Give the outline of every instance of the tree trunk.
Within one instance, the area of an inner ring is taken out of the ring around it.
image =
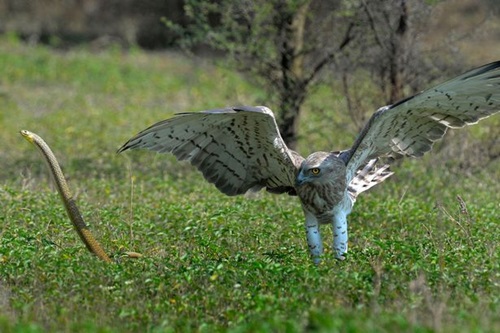
[[[299,121],[300,109],[304,99],[304,97],[300,97],[296,100],[297,95],[291,96],[291,93],[288,98],[284,95],[280,102],[280,116],[278,120],[280,133],[283,139],[289,148],[295,150],[297,146],[298,136],[298,125]],[[303,93],[302,96],[306,96]]]
[[[400,16],[398,22],[398,26],[395,32],[395,34],[391,41],[392,57],[389,72],[389,79],[391,87],[390,92],[390,99],[389,103],[393,103],[403,98],[403,85],[404,57],[405,49],[407,45],[408,24],[409,16],[407,4],[405,0],[401,0]]]
[[[290,149],[296,149],[298,137],[297,135],[300,110],[304,100],[307,87],[306,78],[304,72],[304,58],[303,54],[304,44],[304,35],[306,22],[309,9],[310,1],[305,1],[287,23],[284,27],[286,37],[281,48],[281,57],[282,83],[279,95],[279,104],[280,110],[278,122],[280,131],[283,139]]]

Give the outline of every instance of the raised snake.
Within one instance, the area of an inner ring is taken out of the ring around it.
[[[106,253],[100,244],[93,235],[86,224],[83,218],[72,194],[59,164],[54,154],[49,146],[41,137],[36,134],[26,130],[19,131],[25,139],[37,147],[46,161],[55,184],[65,207],[67,213],[73,225],[79,236],[89,251],[101,259],[106,262],[113,262]],[[143,256],[141,254],[134,252],[125,252],[126,256],[136,258]]]

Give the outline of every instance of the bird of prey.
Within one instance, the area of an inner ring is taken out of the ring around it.
[[[244,106],[177,114],[171,118],[157,123],[137,134],[120,148],[119,152],[131,149],[147,149],[163,153],[172,153],[179,160],[187,160],[200,171],[206,180],[213,184],[223,193],[230,196],[243,194],[249,191],[257,191],[263,188],[272,193],[282,193],[299,196],[305,216],[305,225],[308,247],[314,263],[320,263],[323,248],[319,226],[323,224],[331,224],[333,228],[333,251],[336,258],[344,260],[348,249],[347,216],[351,211],[357,195],[388,178],[392,174],[387,165],[377,166],[377,162],[380,157],[396,158],[405,156],[418,157],[431,150],[433,143],[443,137],[448,128],[459,128],[476,123],[500,110],[500,60],[472,70],[448,81],[391,105],[382,107],[375,112],[361,131],[350,149],[333,152],[315,152],[305,158],[287,147],[280,134],[273,112],[265,106]]]

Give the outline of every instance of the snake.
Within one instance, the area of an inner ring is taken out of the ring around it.
[[[112,261],[90,230],[84,220],[82,216],[66,180],[59,163],[49,145],[38,135],[27,130],[21,130],[20,133],[26,140],[38,148],[47,164],[58,192],[62,200],[68,216],[72,223],[80,238],[88,250],[102,260],[109,263]],[[125,255],[129,257],[136,258],[141,257],[141,254],[134,252],[126,252]]]

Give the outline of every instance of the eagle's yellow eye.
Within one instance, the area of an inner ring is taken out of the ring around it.
[[[318,168],[313,168],[312,167],[311,172],[313,175],[318,175],[320,173],[320,169]]]

